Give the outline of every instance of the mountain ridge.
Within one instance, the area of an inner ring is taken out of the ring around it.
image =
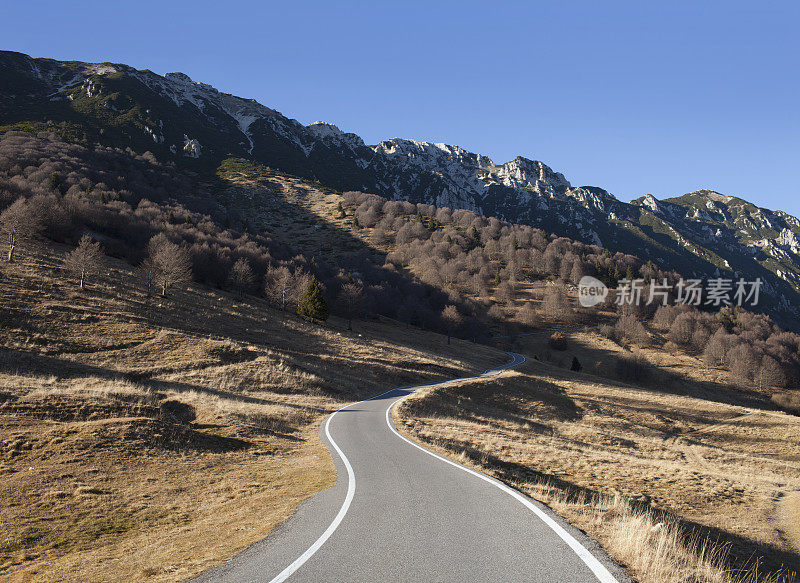
[[[0,129],[53,129],[76,134],[73,138],[130,147],[195,170],[214,167],[226,156],[240,156],[338,189],[373,192],[389,198],[469,210],[545,229],[549,232],[622,252],[634,249],[642,258],[695,277],[761,277],[770,311],[797,328],[800,300],[800,221],[787,213],[761,208],[742,199],[704,189],[660,200],[649,194],[624,202],[598,186],[573,186],[565,176],[542,162],[520,156],[498,165],[490,157],[449,144],[393,138],[368,146],[361,137],[326,121],[306,125],[254,100],[230,95],[177,71],[163,75],[117,63],[88,63],[35,58],[3,50],[0,55]]]

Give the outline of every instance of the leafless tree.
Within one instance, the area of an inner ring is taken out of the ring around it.
[[[83,235],[80,240],[77,247],[66,255],[64,261],[64,266],[67,271],[74,276],[79,279],[79,287],[83,289],[87,279],[97,272],[99,267],[103,251],[100,244],[96,242],[88,235]]]
[[[656,310],[653,320],[653,326],[658,329],[664,331],[669,330],[678,314],[680,313],[676,306],[665,305],[659,305]]]
[[[484,247],[484,252],[490,260],[498,260],[502,255],[502,249],[498,241],[494,239],[489,239],[486,243]]]
[[[152,295],[152,291],[158,284],[158,271],[151,258],[148,256],[136,267],[136,275],[144,285],[148,296]]]
[[[446,287],[451,287],[458,277],[463,271],[463,265],[457,260],[447,261],[441,268],[440,273],[441,277]]]
[[[735,382],[744,386],[748,385],[752,382],[757,371],[758,360],[754,350],[749,344],[742,342],[737,345],[730,351],[729,358],[731,375]]]
[[[452,335],[458,326],[462,323],[463,319],[456,306],[451,304],[445,307],[442,312],[441,317],[447,331],[447,343],[450,344]]]
[[[291,272],[285,265],[269,270],[266,277],[265,292],[266,296],[274,303],[278,305],[285,311],[287,304],[291,300],[293,281],[293,277]]]
[[[709,330],[705,326],[698,322],[692,335],[691,346],[698,352],[702,353],[707,345],[709,341],[711,334]]]
[[[231,284],[239,296],[241,297],[252,288],[255,278],[252,269],[248,260],[240,257],[234,265],[231,270],[229,278]]]
[[[360,316],[362,312],[364,300],[363,293],[363,288],[359,285],[355,283],[346,283],[342,288],[337,298],[337,302],[342,312],[348,320],[347,330],[352,330],[352,320]]]
[[[640,345],[646,345],[649,341],[649,335],[643,324],[636,316],[630,315],[624,315],[619,318],[615,326],[615,335],[618,341],[623,341]]]
[[[379,218],[378,213],[373,206],[369,206],[363,209],[359,208],[356,214],[360,225],[367,227],[372,227],[378,222]]]
[[[609,324],[601,324],[598,328],[599,333],[604,337],[612,340],[616,340],[616,334],[615,327]]]
[[[543,306],[545,314],[551,317],[558,318],[568,318],[573,311],[565,291],[561,286],[553,285],[548,288],[543,299]]]
[[[373,241],[374,242],[379,245],[383,245],[387,244],[391,242],[391,238],[388,234],[385,228],[382,224],[378,224],[374,229],[371,236]]]
[[[534,307],[531,302],[525,302],[518,312],[517,315],[517,319],[523,324],[530,326],[535,326],[538,321],[538,316]]]
[[[758,389],[771,388],[781,388],[786,386],[787,378],[783,368],[776,359],[766,354],[762,359],[760,366],[757,373]]]
[[[265,294],[269,300],[278,305],[285,311],[288,306],[297,304],[308,286],[311,278],[309,274],[298,270],[293,273],[285,266],[279,266],[279,267],[268,270],[265,279]]]
[[[514,283],[518,281],[522,273],[521,264],[515,260],[511,260],[507,265],[505,269],[505,273],[507,276],[510,282]]]
[[[687,312],[681,314],[675,318],[670,328],[668,336],[671,341],[680,346],[687,346],[691,344],[695,329],[695,314]]]
[[[156,275],[157,282],[161,289],[161,295],[166,296],[170,288],[192,281],[192,264],[191,257],[187,249],[169,241],[165,235],[159,234],[151,239],[148,245],[148,256]]]
[[[505,321],[507,317],[505,310],[498,304],[492,304],[487,311],[487,315],[494,320],[499,323],[501,323]]]
[[[586,273],[583,262],[578,259],[573,263],[570,275],[570,280],[577,285]]]
[[[514,287],[509,281],[502,281],[497,288],[495,294],[498,300],[503,303],[509,305],[513,305],[516,295]]]
[[[561,266],[561,258],[558,253],[552,245],[549,245],[542,258],[543,266],[543,272],[549,274],[555,275],[559,274]]]
[[[8,246],[7,257],[7,262],[13,262],[15,254],[20,243],[40,232],[43,226],[41,218],[32,212],[24,198],[19,198],[14,202],[0,214],[0,232],[6,241]]]
[[[615,369],[618,377],[625,381],[646,381],[650,373],[650,367],[647,360],[640,354],[635,354],[625,355],[616,359]]]

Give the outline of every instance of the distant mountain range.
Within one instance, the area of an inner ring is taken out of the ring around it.
[[[800,221],[787,213],[760,208],[742,199],[703,189],[664,201],[647,194],[626,204],[598,186],[573,186],[564,176],[541,162],[520,157],[499,165],[489,158],[454,146],[394,138],[371,145],[329,123],[317,122],[306,126],[254,101],[227,94],[178,72],[161,75],[119,64],[55,61],[2,50],[0,54],[0,129],[52,130],[71,140],[149,151],[162,160],[173,160],[190,172],[212,172],[225,157],[241,157],[342,190],[361,190],[399,199],[465,209],[539,227],[556,234],[626,252],[689,276],[762,278],[765,307],[782,323],[797,329],[800,322]]]

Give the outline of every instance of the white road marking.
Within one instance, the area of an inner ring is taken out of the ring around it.
[[[289,577],[316,553],[319,548],[323,545],[338,527],[344,518],[349,508],[355,493],[356,481],[353,469],[348,459],[333,439],[329,430],[330,426],[330,422],[336,413],[357,403],[354,403],[341,408],[329,416],[326,422],[325,431],[327,437],[342,460],[346,468],[348,476],[348,486],[346,496],[343,504],[333,521],[320,537],[299,557],[274,578],[269,583],[280,583],[284,581]]]
[[[346,467],[348,478],[348,489],[343,504],[333,521],[323,533],[305,552],[270,581],[270,583],[283,583],[314,555],[338,528],[348,511],[355,494],[356,478],[349,460],[330,434],[330,422],[338,412],[363,402],[376,399],[397,390],[417,389],[494,375],[508,368],[525,362],[525,356],[509,352],[512,356],[512,362],[494,369],[490,369],[479,375],[440,382],[391,389],[368,399],[347,405],[330,414],[325,425],[325,434]],[[618,583],[595,557],[559,525],[522,495],[501,483],[432,452],[402,436],[391,423],[389,415],[392,407],[408,395],[404,395],[391,403],[386,411],[387,423],[392,432],[415,447],[445,462],[474,475],[490,483],[512,495],[537,515],[568,544],[589,567],[602,583]]]
[[[420,450],[442,461],[479,478],[493,485],[513,497],[520,502],[538,517],[568,545],[588,567],[601,583],[618,583],[618,581],[594,555],[546,513],[532,502],[528,497],[495,479],[444,457],[431,451],[409,439],[398,432],[391,421],[390,414],[393,407],[409,395],[405,395],[391,403],[386,410],[386,418],[387,424],[392,432],[403,440]],[[505,368],[525,362],[525,358],[520,355],[514,354],[514,361],[502,369],[488,371],[480,376],[488,376],[492,374],[496,374]],[[523,359],[517,362],[518,357]]]
[[[285,581],[314,555],[338,528],[348,511],[355,493],[356,479],[354,471],[347,457],[332,437],[330,430],[330,422],[338,412],[363,402],[376,399],[399,389],[391,389],[380,394],[367,399],[349,404],[332,413],[328,418],[325,424],[325,434],[345,466],[348,474],[348,487],[344,502],[333,521],[318,539],[300,556],[269,582],[271,583],[281,583]]]

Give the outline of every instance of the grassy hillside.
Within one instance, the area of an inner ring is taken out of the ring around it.
[[[631,358],[630,351],[592,331],[565,332],[567,350],[553,350],[546,335],[517,338],[514,348],[529,356],[529,364],[481,384],[468,382],[420,391],[403,402],[394,413],[397,421],[410,436],[458,460],[481,468],[537,497],[597,539],[638,581],[658,583],[685,581],[783,581],[800,568],[800,544],[795,523],[797,508],[797,477],[800,466],[800,418],[777,411],[765,394],[729,385],[725,371],[704,365],[698,358],[651,347],[635,349],[647,374],[640,380],[622,382],[617,364]],[[588,373],[569,370],[576,357]]]
[[[324,416],[344,403],[415,381],[449,378],[502,362],[506,356],[495,350],[456,340],[448,347],[444,337],[385,321],[356,322],[351,333],[338,318],[324,326],[312,325],[252,297],[242,298],[196,285],[165,298],[147,296],[127,263],[107,258],[99,279],[82,292],[63,272],[60,262],[67,248],[33,245],[19,262],[4,265],[0,287],[0,420],[3,436],[0,480],[4,501],[1,513],[0,572],[4,581],[183,580],[220,562],[265,535],[290,514],[300,500],[334,483],[335,469],[316,432]]]

